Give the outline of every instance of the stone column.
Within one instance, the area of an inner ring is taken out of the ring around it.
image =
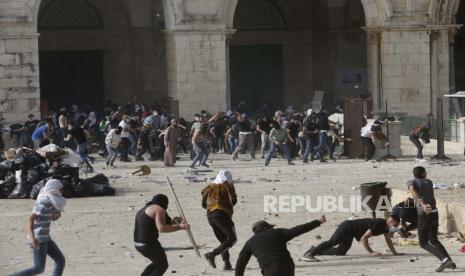
[[[179,111],[181,116],[187,119],[192,119],[194,114],[202,110],[206,110],[213,113],[219,111],[225,111],[228,107],[228,96],[227,73],[228,70],[226,42],[227,32],[223,30],[215,31],[207,31],[176,30],[167,32],[167,64],[168,96],[180,101],[179,102]]]
[[[6,27],[0,26],[0,117],[5,119],[6,123],[26,121],[28,114],[32,113],[38,116],[40,112],[40,100],[39,69],[37,33],[34,29],[26,27]]]
[[[405,112],[412,116],[423,116],[430,112],[430,90],[431,86],[430,77],[430,38],[427,30],[419,28],[406,29],[395,28],[383,30],[381,36],[381,51],[382,83],[383,99],[387,100],[390,112]]]
[[[368,77],[369,85],[369,91],[371,92],[373,105],[373,112],[376,113],[383,109],[382,100],[382,93],[380,85],[380,42],[381,36],[379,32],[372,31],[368,31],[368,44],[367,51],[368,69],[369,79]],[[395,74],[395,72],[388,72],[391,74]]]
[[[430,70],[431,76],[430,80],[431,80],[430,106],[430,113],[436,114],[436,99],[441,95],[439,95],[438,62],[439,62],[438,57],[438,45],[439,33],[436,31],[430,31],[430,57],[431,65],[430,63],[431,68]]]

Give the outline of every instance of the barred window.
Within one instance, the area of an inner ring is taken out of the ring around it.
[[[285,29],[285,21],[283,16],[280,10],[274,4],[267,0],[239,0],[236,9],[234,19],[234,28],[239,29],[249,29],[253,30],[256,29],[260,30]]]
[[[101,18],[98,12],[94,6],[86,0],[53,0],[48,2],[39,15],[38,28],[39,30],[48,29],[98,29],[103,27]]]

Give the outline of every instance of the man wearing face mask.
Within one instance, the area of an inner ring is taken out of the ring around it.
[[[190,225],[183,222],[178,224],[172,224],[172,220],[168,215],[166,211],[168,207],[168,198],[162,194],[158,194],[141,209],[137,212],[135,220],[134,243],[137,251],[141,253],[145,257],[149,259],[152,263],[146,267],[141,275],[151,275],[160,276],[164,274],[168,268],[168,261],[164,250],[159,241],[158,242],[159,233],[166,233],[189,229]]]
[[[106,162],[106,166],[107,168],[112,167],[110,168],[115,168],[114,164],[113,164],[117,156],[117,153],[119,145],[121,141],[121,138],[122,128],[118,126],[117,128],[110,130],[110,131],[106,137],[105,142],[108,155],[107,154]]]
[[[66,204],[66,199],[62,195],[64,190],[63,185],[58,179],[51,179],[46,182],[45,186],[41,189],[33,208],[32,213],[28,221],[28,232],[27,236],[33,250],[33,258],[34,266],[30,268],[14,274],[12,274],[17,276],[36,275],[44,272],[45,268],[47,254],[54,260],[55,264],[52,275],[62,275],[65,267],[65,258],[58,246],[52,239],[50,235],[50,226],[52,221],[55,221],[60,218]]]
[[[229,249],[236,243],[237,239],[233,220],[232,222],[233,207],[237,202],[237,198],[232,179],[231,171],[221,170],[213,182],[202,190],[202,207],[207,209],[207,215],[208,221],[213,230],[216,237],[221,243],[219,246],[209,253],[205,254],[205,257],[212,267],[216,268],[215,259],[216,255],[221,255],[224,262],[224,270],[231,270],[232,268],[230,261]]]
[[[313,256],[320,255],[329,255],[344,256],[350,249],[354,238],[358,241],[362,241],[362,243],[369,255],[374,257],[381,256],[380,252],[373,251],[370,246],[368,241],[370,237],[384,234],[385,239],[388,246],[393,255],[404,255],[400,253],[397,253],[390,238],[389,233],[396,230],[400,222],[399,217],[392,215],[386,220],[379,218],[368,218],[353,220],[347,220],[341,223],[328,241],[322,243],[315,247],[313,246],[307,251],[302,259],[309,262],[318,262],[320,261]]]
[[[165,130],[164,141],[165,148],[164,157],[164,162],[165,166],[170,167],[174,166],[174,165],[176,161],[177,139],[177,120],[172,118],[170,126]]]

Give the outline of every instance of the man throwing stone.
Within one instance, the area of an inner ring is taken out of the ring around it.
[[[175,224],[171,225],[171,219],[166,212],[168,205],[168,198],[162,194],[158,194],[153,197],[153,199],[137,212],[135,221],[134,242],[137,251],[138,251],[145,257],[149,259],[152,263],[148,265],[141,275],[159,276],[163,275],[168,268],[167,258],[163,248],[158,240],[159,232],[166,233],[189,229],[189,225],[185,223]]]
[[[294,263],[287,248],[287,242],[300,235],[309,232],[327,221],[324,215],[320,219],[288,229],[273,229],[274,226],[262,220],[254,223],[252,230],[255,234],[245,244],[241,251],[236,264],[235,276],[243,276],[246,266],[252,254],[257,258],[261,271],[264,276],[294,276]]]

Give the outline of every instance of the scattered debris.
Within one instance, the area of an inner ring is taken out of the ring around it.
[[[321,235],[316,235],[315,238],[318,239],[322,239]]]
[[[439,189],[443,190],[447,189],[447,185],[443,183],[433,183],[433,188],[435,189]]]

